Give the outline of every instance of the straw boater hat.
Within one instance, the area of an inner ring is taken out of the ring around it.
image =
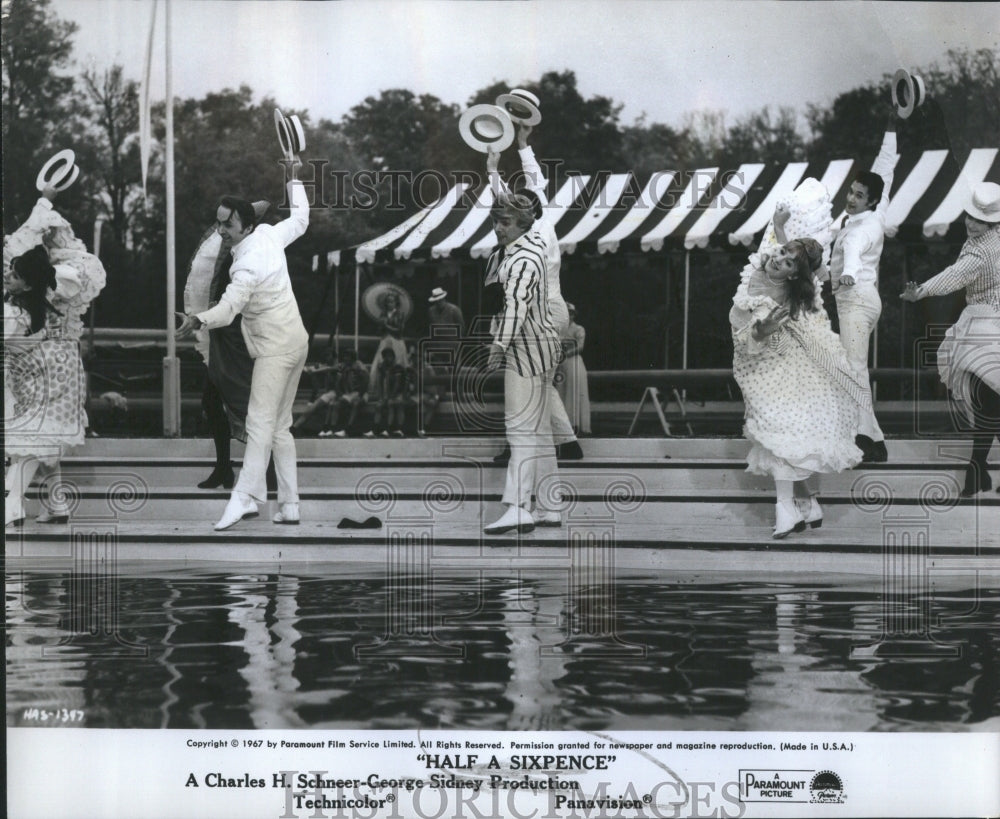
[[[925,88],[923,80],[919,75],[911,74],[905,69],[900,68],[894,76],[892,86],[892,101],[900,117],[904,119],[908,118],[916,108],[923,104],[925,97]]]
[[[439,287],[437,287],[432,290],[431,296],[428,298],[428,302],[432,303],[440,301],[446,298],[447,294],[447,291]]]
[[[1000,185],[992,182],[981,182],[973,188],[970,201],[965,208],[966,213],[981,221],[994,224],[1000,222]]]
[[[513,122],[530,126],[536,125],[541,121],[540,104],[539,98],[535,94],[523,89],[516,88],[511,90],[506,94],[500,95],[496,100],[496,105],[506,110]]]
[[[281,148],[286,157],[290,158],[294,155],[302,152],[306,146],[304,130],[297,115],[285,116],[277,107],[274,111],[274,118],[275,126]]]
[[[52,156],[43,166],[36,178],[36,189],[41,192],[49,185],[57,191],[64,190],[74,183],[79,174],[79,168],[75,164],[75,152],[70,149],[64,149]]]
[[[459,124],[460,134],[467,145],[480,152],[487,153],[491,148],[498,152],[503,151],[514,142],[514,127],[510,116],[505,109],[495,105],[479,104],[471,107],[462,114]]]

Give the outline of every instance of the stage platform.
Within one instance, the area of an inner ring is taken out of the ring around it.
[[[281,527],[271,523],[275,500],[261,507],[261,515],[218,534],[213,530],[229,492],[195,488],[211,469],[214,451],[210,439],[92,439],[64,461],[61,488],[74,508],[66,525],[42,525],[29,516],[23,527],[6,529],[7,568],[63,568],[89,549],[92,558],[126,564],[218,562],[263,564],[356,562],[391,565],[401,551],[423,554],[435,564],[472,570],[564,564],[582,555],[612,552],[615,566],[630,569],[882,574],[893,560],[917,561],[928,569],[1000,576],[1000,496],[992,491],[967,500],[958,497],[969,444],[961,440],[889,440],[889,461],[822,478],[823,527],[772,540],[773,497],[770,480],[745,473],[746,440],[734,438],[583,438],[584,460],[559,462],[559,474],[542,486],[542,493],[560,500],[564,525],[520,535],[485,536],[481,528],[499,515],[505,469],[491,462],[502,440],[486,437],[399,439],[298,439],[302,525]],[[371,516],[382,522],[381,529],[338,528],[343,518],[364,521]],[[29,514],[37,510],[37,490],[29,492]]]

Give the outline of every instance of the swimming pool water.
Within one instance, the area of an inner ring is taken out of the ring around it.
[[[619,572],[612,583],[585,585],[561,571],[452,571],[388,576],[372,568],[330,567],[142,570],[105,577],[39,572],[7,573],[7,725],[39,725],[35,709],[62,709],[80,715],[73,725],[112,728],[362,728],[738,730],[995,730],[1000,718],[1000,598],[996,589],[956,588],[890,600],[877,583],[835,578],[812,582],[711,575],[654,576]]]

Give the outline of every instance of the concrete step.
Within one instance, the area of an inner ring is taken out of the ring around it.
[[[302,438],[296,440],[297,455],[303,460],[314,458],[326,460],[437,459],[445,457],[488,459],[500,451],[504,442],[500,436],[434,437],[424,438],[385,439],[345,438]],[[750,446],[744,438],[624,438],[584,438],[579,441],[587,459],[644,460],[677,459],[744,459]],[[213,442],[207,438],[103,438],[88,438],[83,446],[72,451],[65,462],[83,458],[108,458],[116,460],[141,458],[168,459],[214,459]],[[956,459],[967,460],[970,449],[969,438],[923,438],[887,439],[890,462],[921,462]],[[233,441],[233,458],[242,458],[243,444]]]
[[[560,462],[557,480],[582,494],[601,494],[615,487],[628,486],[633,493],[645,496],[671,495],[678,496],[707,492],[773,492],[773,484],[768,478],[747,473],[743,460],[693,461],[670,460],[622,462],[591,460]],[[473,463],[461,460],[380,460],[358,461],[304,459],[299,462],[298,477],[300,489],[345,493],[369,491],[368,487],[381,485],[388,478],[399,493],[424,493],[428,487],[452,487],[452,491],[476,492],[503,484],[505,468],[486,461]],[[897,498],[916,497],[924,493],[958,494],[963,484],[964,463],[939,461],[924,463],[897,463],[869,465],[821,478],[823,496],[842,495],[863,498],[890,493]],[[209,475],[213,463],[200,459],[177,459],[170,461],[134,459],[80,459],[64,462],[62,481],[87,491],[132,485],[145,490],[159,489],[197,491],[197,484]]]
[[[580,495],[580,499],[559,504],[565,523],[585,526],[597,524],[614,528],[623,523],[682,522],[693,530],[701,526],[766,527],[773,524],[774,498],[770,493],[693,493],[681,499],[662,497],[642,501],[625,498],[605,502],[600,495]],[[424,493],[356,497],[354,493],[302,492],[300,508],[303,520],[337,522],[343,517],[361,520],[373,515],[385,521],[436,528],[442,525],[465,526],[473,533],[500,514],[500,488],[456,496],[424,497]],[[974,536],[1000,529],[993,524],[1000,518],[1000,498],[995,496],[978,502],[969,499],[945,498],[943,503],[924,505],[917,499],[895,500],[891,506],[872,505],[860,506],[849,497],[823,497],[825,525],[844,529],[863,530],[887,526],[899,519],[923,519],[938,532],[965,533]],[[106,492],[83,492],[73,500],[73,520],[81,525],[87,520],[112,520],[125,524],[140,521],[171,523],[177,521],[201,521],[212,524],[220,517],[229,493],[208,491],[199,494],[182,491],[154,490],[145,495],[116,494],[110,497]],[[276,508],[275,500],[261,508],[263,516],[269,520]],[[29,501],[36,499],[35,493],[29,493]]]

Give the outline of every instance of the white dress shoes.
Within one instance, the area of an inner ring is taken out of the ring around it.
[[[822,527],[823,518],[823,509],[819,503],[816,495],[811,495],[807,501],[803,501],[802,512],[805,524],[814,529]]]
[[[287,525],[300,525],[299,503],[281,503],[279,511],[272,517],[272,522],[276,524]]]
[[[776,502],[775,526],[772,537],[776,539],[782,539],[792,532],[801,532],[807,527],[804,519],[793,499],[788,500],[780,500]]]
[[[539,527],[562,527],[561,514],[556,511],[540,511],[536,509],[532,514],[535,525]]]
[[[249,497],[244,497],[234,490],[220,520],[214,526],[215,531],[224,531],[244,519],[258,516],[258,507],[255,501]]]
[[[484,528],[484,533],[490,535],[503,534],[515,530],[519,533],[531,532],[535,527],[535,522],[531,514],[526,510],[518,506],[510,505],[498,520]]]

